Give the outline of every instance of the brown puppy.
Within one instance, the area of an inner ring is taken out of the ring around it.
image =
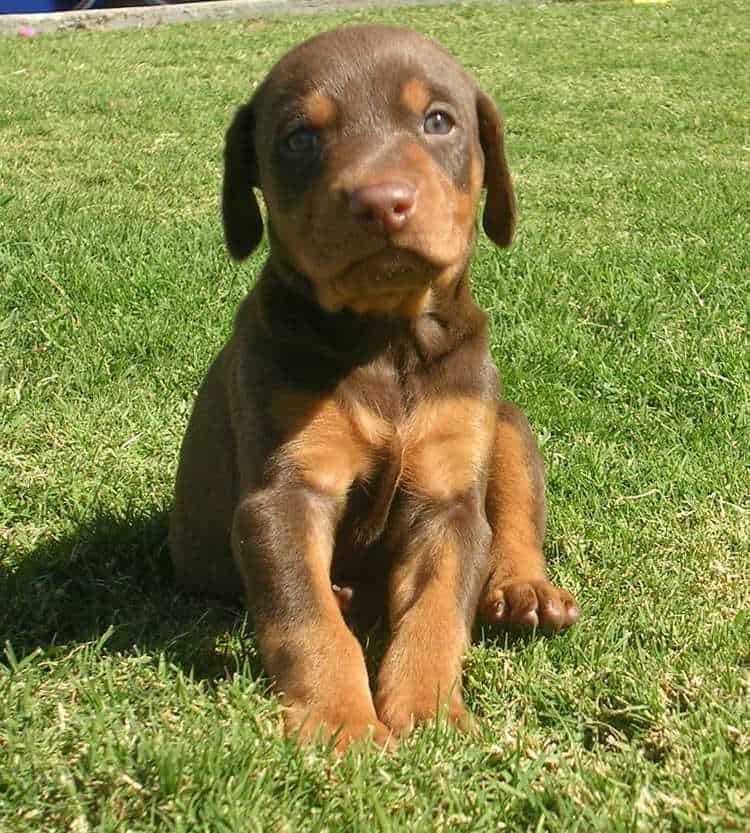
[[[235,118],[227,134],[223,207],[227,244],[234,258],[244,259],[260,242],[264,225],[252,188],[262,189],[267,207],[271,252],[258,281],[239,309],[232,337],[212,365],[198,395],[181,453],[170,531],[171,551],[179,581],[187,588],[213,595],[246,596],[265,664],[282,694],[288,730],[336,736],[338,749],[371,732],[380,743],[444,709],[457,725],[469,724],[460,691],[461,662],[478,609],[490,623],[563,628],[579,617],[574,599],[547,581],[541,548],[545,523],[542,464],[526,419],[515,406],[499,399],[498,379],[487,349],[485,317],[472,300],[467,272],[480,193],[487,190],[483,229],[498,246],[509,246],[515,226],[515,202],[505,157],[502,121],[492,102],[442,47],[410,31],[369,25],[325,33],[299,46],[282,59]],[[391,637],[372,696],[361,647],[342,617],[343,607],[386,613]]]

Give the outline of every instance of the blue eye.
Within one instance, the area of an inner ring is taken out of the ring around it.
[[[443,110],[433,110],[426,115],[423,127],[425,134],[436,135],[445,135],[451,132],[455,124],[453,119],[448,113]]]
[[[285,146],[288,151],[294,154],[310,153],[317,148],[319,141],[319,136],[314,130],[308,127],[300,127],[288,134],[284,141]]]

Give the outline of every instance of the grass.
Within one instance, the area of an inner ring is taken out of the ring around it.
[[[746,568],[750,545],[750,236],[750,120],[743,71],[750,63],[744,0],[679,0],[664,4],[472,5],[2,40],[0,64],[0,646],[0,831],[36,831],[580,831],[747,831],[750,814],[750,579]],[[233,111],[279,54],[316,30],[355,20],[395,21],[428,32],[448,45],[502,104],[521,211],[520,237],[510,253],[498,253],[482,238],[474,265],[475,294],[490,313],[493,350],[509,395],[531,415],[547,460],[551,514],[547,550],[554,578],[577,594],[584,612],[579,627],[555,639],[480,638],[466,660],[466,697],[484,726],[479,739],[458,737],[442,726],[426,726],[390,758],[369,751],[334,762],[322,749],[300,749],[280,737],[278,713],[243,613],[180,597],[173,588],[164,538],[176,453],[196,388],[264,254],[237,268],[223,254],[217,205],[223,132]]]

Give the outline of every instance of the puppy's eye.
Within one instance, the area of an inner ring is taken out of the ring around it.
[[[423,129],[426,134],[435,135],[445,135],[451,132],[455,124],[453,118],[445,110],[434,110],[428,113],[424,121]]]
[[[284,141],[285,148],[290,152],[294,154],[301,154],[310,153],[318,148],[319,140],[319,136],[314,130],[308,127],[300,127],[288,134]]]

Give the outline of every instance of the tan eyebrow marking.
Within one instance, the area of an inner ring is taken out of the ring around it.
[[[400,99],[402,104],[408,109],[421,115],[425,112],[432,99],[430,91],[424,82],[416,78],[411,78],[405,82],[401,90]]]
[[[312,127],[319,129],[325,128],[334,122],[338,112],[336,104],[330,97],[319,91],[314,91],[303,99],[302,108]]]

